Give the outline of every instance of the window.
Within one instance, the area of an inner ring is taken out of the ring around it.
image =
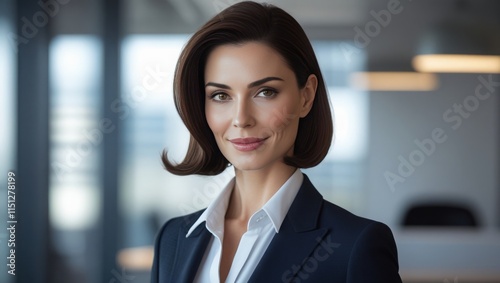
[[[49,212],[53,246],[56,257],[55,266],[69,273],[64,275],[64,280],[75,282],[94,282],[98,264],[95,259],[100,257],[97,239],[91,235],[96,229],[100,215],[101,186],[99,182],[100,170],[101,143],[103,133],[101,115],[101,65],[101,45],[97,36],[61,35],[52,40],[49,51],[50,97],[50,161]]]

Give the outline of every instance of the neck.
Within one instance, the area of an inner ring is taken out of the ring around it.
[[[232,192],[226,214],[226,219],[239,220],[247,224],[249,218],[267,202],[291,176],[297,168],[283,164],[280,168],[276,168],[272,170],[241,170],[235,169],[235,179],[236,177],[235,187]]]

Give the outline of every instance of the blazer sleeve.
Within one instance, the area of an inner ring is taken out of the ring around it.
[[[153,263],[151,271],[151,283],[159,283],[160,273],[164,273],[166,272],[165,268],[160,269],[160,260],[161,262],[161,266],[170,266],[173,264],[172,259],[168,257],[166,251],[173,248],[174,251],[177,245],[176,237],[169,237],[167,232],[168,228],[172,223],[175,220],[173,219],[166,222],[160,230],[156,238],[155,242]]]
[[[384,224],[377,222],[373,222],[366,226],[359,236],[354,245],[349,261],[347,273],[347,283],[402,283],[399,273],[397,250],[394,238],[389,227]]]

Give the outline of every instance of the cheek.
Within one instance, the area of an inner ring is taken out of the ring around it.
[[[219,135],[224,132],[226,122],[222,119],[224,116],[221,112],[216,110],[216,109],[210,107],[206,107],[205,112],[205,117],[210,129],[213,133],[216,138],[219,133]]]
[[[288,132],[293,129],[298,127],[299,114],[296,108],[297,108],[295,104],[288,104],[290,105],[283,104],[282,106],[273,109],[269,111],[265,121],[269,130],[275,133]]]
[[[207,107],[205,110],[205,117],[211,131],[214,132],[214,130],[217,126],[216,123],[217,119],[214,117],[213,112],[210,108]]]

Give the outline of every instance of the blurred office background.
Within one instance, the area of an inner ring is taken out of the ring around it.
[[[16,173],[16,276],[8,275],[7,229],[0,229],[0,282],[12,283],[59,282],[103,283],[114,282],[148,282],[154,237],[161,224],[172,217],[204,208],[231,176],[230,170],[216,177],[176,177],[162,169],[160,153],[166,147],[174,160],[180,160],[187,147],[188,135],[176,113],[172,99],[172,75],[179,52],[189,36],[207,20],[236,0],[52,0],[48,1],[2,0],[0,4],[0,180],[2,184],[0,220],[7,226],[7,171]],[[393,231],[399,248],[400,272],[405,282],[500,282],[500,189],[499,185],[500,113],[500,2],[492,0],[466,1],[398,0],[269,0],[291,13],[304,27],[313,44],[329,89],[335,116],[336,138],[330,153],[320,166],[305,170],[325,198],[355,213],[387,223]]]

